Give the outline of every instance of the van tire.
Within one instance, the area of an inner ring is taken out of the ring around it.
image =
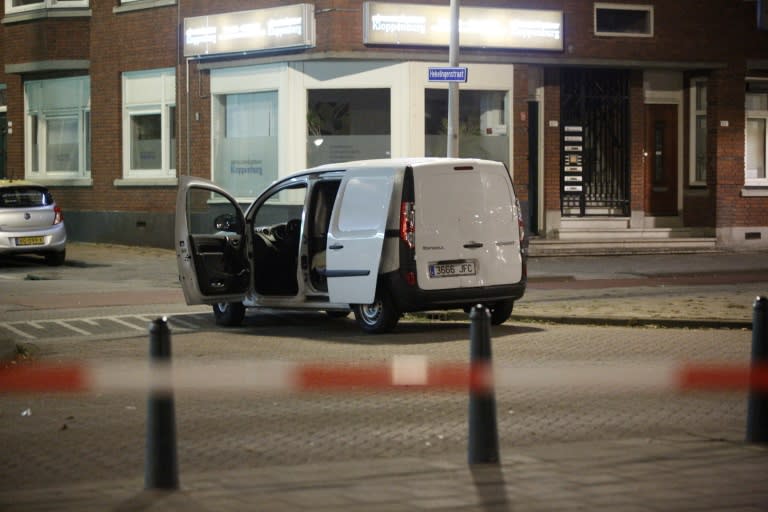
[[[378,334],[390,332],[395,327],[399,320],[400,314],[396,309],[392,300],[388,292],[384,291],[377,291],[375,298],[373,303],[364,305],[358,304],[353,306],[354,314],[358,324],[363,331],[370,334]]]
[[[220,326],[232,327],[241,325],[245,315],[245,307],[242,302],[232,302],[230,303],[217,303],[212,306],[215,318],[215,323]]]
[[[514,300],[504,300],[496,303],[490,306],[491,325],[499,325],[504,323],[510,318],[514,305]]]

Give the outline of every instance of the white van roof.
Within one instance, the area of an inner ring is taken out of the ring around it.
[[[400,157],[402,158],[382,159],[375,159],[363,160],[326,164],[294,173],[294,174],[299,175],[316,172],[323,172],[339,170],[347,170],[351,168],[363,168],[367,167],[376,168],[395,168],[416,167],[437,164],[460,165],[477,165],[481,164],[504,165],[499,162],[495,161],[471,158],[422,157]]]
[[[414,168],[438,164],[459,165],[490,165],[494,166],[498,165],[505,166],[502,162],[491,160],[472,158],[423,157],[399,157],[401,158],[383,159],[374,159],[351,161],[327,164],[301,170],[293,172],[282,178],[275,180],[266,187],[268,188],[279,182],[292,178],[317,173],[337,171],[342,172],[354,168],[358,169],[367,168],[394,168],[399,169],[407,167]]]

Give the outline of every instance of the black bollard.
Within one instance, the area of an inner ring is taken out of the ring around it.
[[[178,489],[179,483],[177,465],[177,452],[174,401],[172,391],[164,391],[150,390],[148,399],[145,465],[145,489]],[[170,330],[167,323],[167,318],[163,317],[153,321],[150,326],[150,358],[153,365],[163,366],[171,364],[171,351]]]
[[[768,363],[768,298],[758,296],[753,305],[752,347],[751,360],[752,366],[763,371]],[[765,391],[749,390],[746,438],[747,443],[768,443],[768,395]]]
[[[495,395],[493,390],[479,389],[471,385],[469,403],[469,429],[468,460],[469,464],[499,464],[498,434],[496,412]],[[490,311],[482,305],[473,306],[470,316],[470,368],[474,371],[478,368],[487,367],[490,372],[492,360],[490,334]]]

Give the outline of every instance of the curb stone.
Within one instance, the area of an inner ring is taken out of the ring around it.
[[[624,327],[649,327],[654,326],[668,328],[736,329],[744,329],[751,330],[753,322],[745,320],[707,319],[650,318],[638,317],[604,317],[541,315],[513,314],[507,322],[535,322],[580,325],[606,325]],[[468,321],[468,314],[452,311],[432,311],[420,313],[408,313],[413,317],[427,320],[460,321]]]

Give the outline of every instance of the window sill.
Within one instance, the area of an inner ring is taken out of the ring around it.
[[[746,186],[742,188],[741,193],[741,197],[768,197],[768,184],[762,186]]]
[[[118,14],[120,13],[131,12],[139,10],[151,9],[161,7],[172,6],[177,4],[177,0],[138,0],[130,2],[125,2],[120,5],[113,8],[113,13]]]
[[[58,18],[92,17],[92,12],[90,8],[73,8],[43,8],[15,13],[7,13],[2,20],[2,24],[9,24],[41,19]]]
[[[135,178],[117,179],[113,182],[115,187],[174,187],[178,185],[178,180],[175,176],[170,178]]]
[[[92,178],[62,178],[40,177],[27,177],[23,178],[28,181],[46,186],[57,187],[93,187],[93,182]]]

